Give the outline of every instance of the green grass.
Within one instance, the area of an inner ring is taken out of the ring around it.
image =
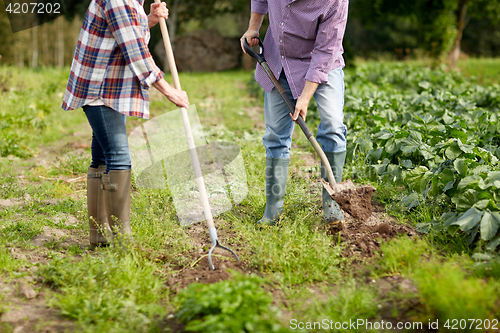
[[[381,245],[381,250],[384,256],[380,261],[380,268],[382,271],[390,274],[407,275],[414,271],[418,267],[420,266],[424,255],[429,255],[430,249],[428,243],[424,241],[411,239],[407,237],[401,237],[390,242],[386,242]]]
[[[479,278],[469,276],[456,262],[450,261],[445,262],[432,262],[426,263],[416,270],[413,276],[418,287],[423,303],[426,308],[427,312],[425,316],[429,318],[438,318],[443,320],[450,319],[466,319],[470,318],[493,319],[498,315],[499,291],[500,284],[496,281],[490,281]]]
[[[459,67],[463,73],[468,76],[475,77],[478,83],[482,85],[486,86],[499,83],[500,70],[499,63],[498,59],[494,58],[470,58],[465,60],[461,60],[459,63]]]
[[[168,313],[167,307],[168,303],[167,291],[163,286],[162,279],[156,274],[157,266],[133,252],[123,253],[116,251],[107,251],[97,256],[87,255],[80,260],[75,260],[70,257],[57,257],[41,270],[40,274],[46,283],[59,290],[59,293],[53,294],[48,304],[60,309],[62,314],[76,321],[81,332],[149,332],[159,329],[155,321],[164,319]]]
[[[36,154],[40,145],[44,145],[72,135],[76,129],[76,125],[81,125],[85,118],[83,112],[75,111],[67,113],[61,110],[62,99],[68,75],[68,70],[50,69],[31,70],[8,67],[0,67],[0,75],[2,79],[4,92],[0,93],[0,102],[3,106],[0,112],[0,122],[2,130],[0,136],[0,156],[5,157],[11,155],[21,157],[28,157]],[[15,114],[12,110],[16,110]]]

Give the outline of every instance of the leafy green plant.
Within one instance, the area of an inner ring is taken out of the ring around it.
[[[248,276],[236,275],[233,279],[212,284],[191,284],[176,297],[179,304],[179,309],[176,315],[181,322],[186,323],[185,329],[189,331],[212,332],[284,332],[278,321],[279,313],[277,309],[272,306],[272,296],[263,288],[264,280],[254,275]]]
[[[441,221],[453,236],[459,228],[465,234],[468,244],[472,244],[480,238],[488,242],[488,249],[495,250],[500,243],[497,215],[498,205],[500,141],[498,137],[500,130],[497,119],[500,86],[481,87],[473,84],[457,73],[404,66],[387,67],[366,65],[358,68],[353,76],[346,76],[348,90],[346,94],[346,121],[349,128],[348,145],[349,156],[353,159],[363,157],[368,167],[357,172],[357,176],[404,186],[410,193],[401,201],[409,210],[428,201],[441,208]],[[430,229],[428,225],[422,226],[421,230]]]

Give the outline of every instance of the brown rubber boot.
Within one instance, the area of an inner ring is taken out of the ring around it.
[[[110,170],[108,174],[104,174],[102,178],[103,184],[103,189],[108,193],[110,208],[110,214],[111,218],[110,223],[111,229],[115,235],[119,234],[123,236],[130,237],[131,236],[130,215],[130,194],[131,174],[131,170]]]
[[[101,188],[101,179],[106,169],[106,165],[100,165],[98,169],[89,167],[87,175],[87,205],[88,211],[90,232],[89,237],[89,241],[91,249],[95,249],[95,247],[100,247],[109,246],[112,234],[110,233],[109,222],[109,202],[106,197],[105,193]]]

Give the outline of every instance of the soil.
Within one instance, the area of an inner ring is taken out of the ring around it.
[[[238,262],[234,256],[228,251],[218,247],[214,249],[211,255],[212,262],[214,266],[214,270],[209,269],[208,254],[209,250],[208,246],[212,244],[209,236],[206,231],[206,227],[202,222],[189,227],[188,232],[195,246],[200,250],[189,253],[188,256],[192,259],[191,263],[174,271],[172,275],[167,278],[166,284],[175,292],[186,287],[188,284],[196,282],[201,283],[214,283],[231,278],[231,271],[235,271],[249,274],[253,273],[258,274],[257,270],[251,267],[243,261]],[[227,228],[218,228],[218,240],[224,242],[220,244],[232,250],[237,254],[242,252],[241,242],[236,243],[232,241],[238,238],[231,230],[229,225]]]
[[[373,208],[372,203],[372,194],[375,190],[374,186],[368,185],[358,186],[354,187],[354,183],[348,190],[344,190],[331,194],[332,199],[334,199],[342,209],[348,213],[355,219],[362,221],[364,221],[369,218],[372,214]],[[348,182],[348,183],[352,184],[352,182]]]
[[[404,234],[413,237],[419,235],[411,225],[397,223],[395,218],[386,213],[384,206],[376,200],[376,196],[372,195],[376,189],[369,185],[357,185],[348,180],[338,184],[340,192],[332,197],[338,202],[345,217],[345,221],[327,225],[321,224],[316,226],[317,230],[331,235],[333,240],[332,245],[342,244],[344,248],[341,256],[353,259],[352,265],[378,255],[380,251],[380,243]],[[313,153],[307,153],[302,151],[299,158],[295,158],[295,164],[301,164],[304,169],[309,171],[305,172],[300,169],[292,171],[297,173],[301,177],[317,181],[319,169],[313,170],[319,163],[319,158]],[[301,147],[295,146],[296,151]]]
[[[321,227],[330,235],[335,236],[332,238],[344,246],[342,256],[352,258],[356,260],[364,259],[372,257],[376,255],[380,252],[380,243],[405,234],[411,237],[418,236],[414,228],[408,225],[397,223],[394,218],[386,213],[382,204],[372,199],[371,204],[373,208],[372,214],[364,221],[355,218],[344,210],[345,221]]]

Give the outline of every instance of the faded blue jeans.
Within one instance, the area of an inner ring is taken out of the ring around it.
[[[91,145],[92,159],[91,167],[96,168],[101,165],[106,165],[106,174],[111,170],[131,170],[131,160],[127,137],[127,133],[125,128],[126,116],[106,106],[84,106],[83,108],[93,132]]]
[[[328,75],[328,82],[319,85],[314,95],[319,111],[321,121],[318,127],[316,138],[324,151],[331,152],[341,152],[346,150],[346,141],[347,127],[343,124],[344,88],[344,73],[342,68],[338,68],[330,71]],[[265,116],[266,132],[263,138],[263,143],[265,147],[267,157],[274,158],[289,158],[293,132],[295,123],[290,117],[288,108],[275,88],[271,92],[265,94]],[[291,100],[295,103],[284,72],[282,70],[279,81]]]

